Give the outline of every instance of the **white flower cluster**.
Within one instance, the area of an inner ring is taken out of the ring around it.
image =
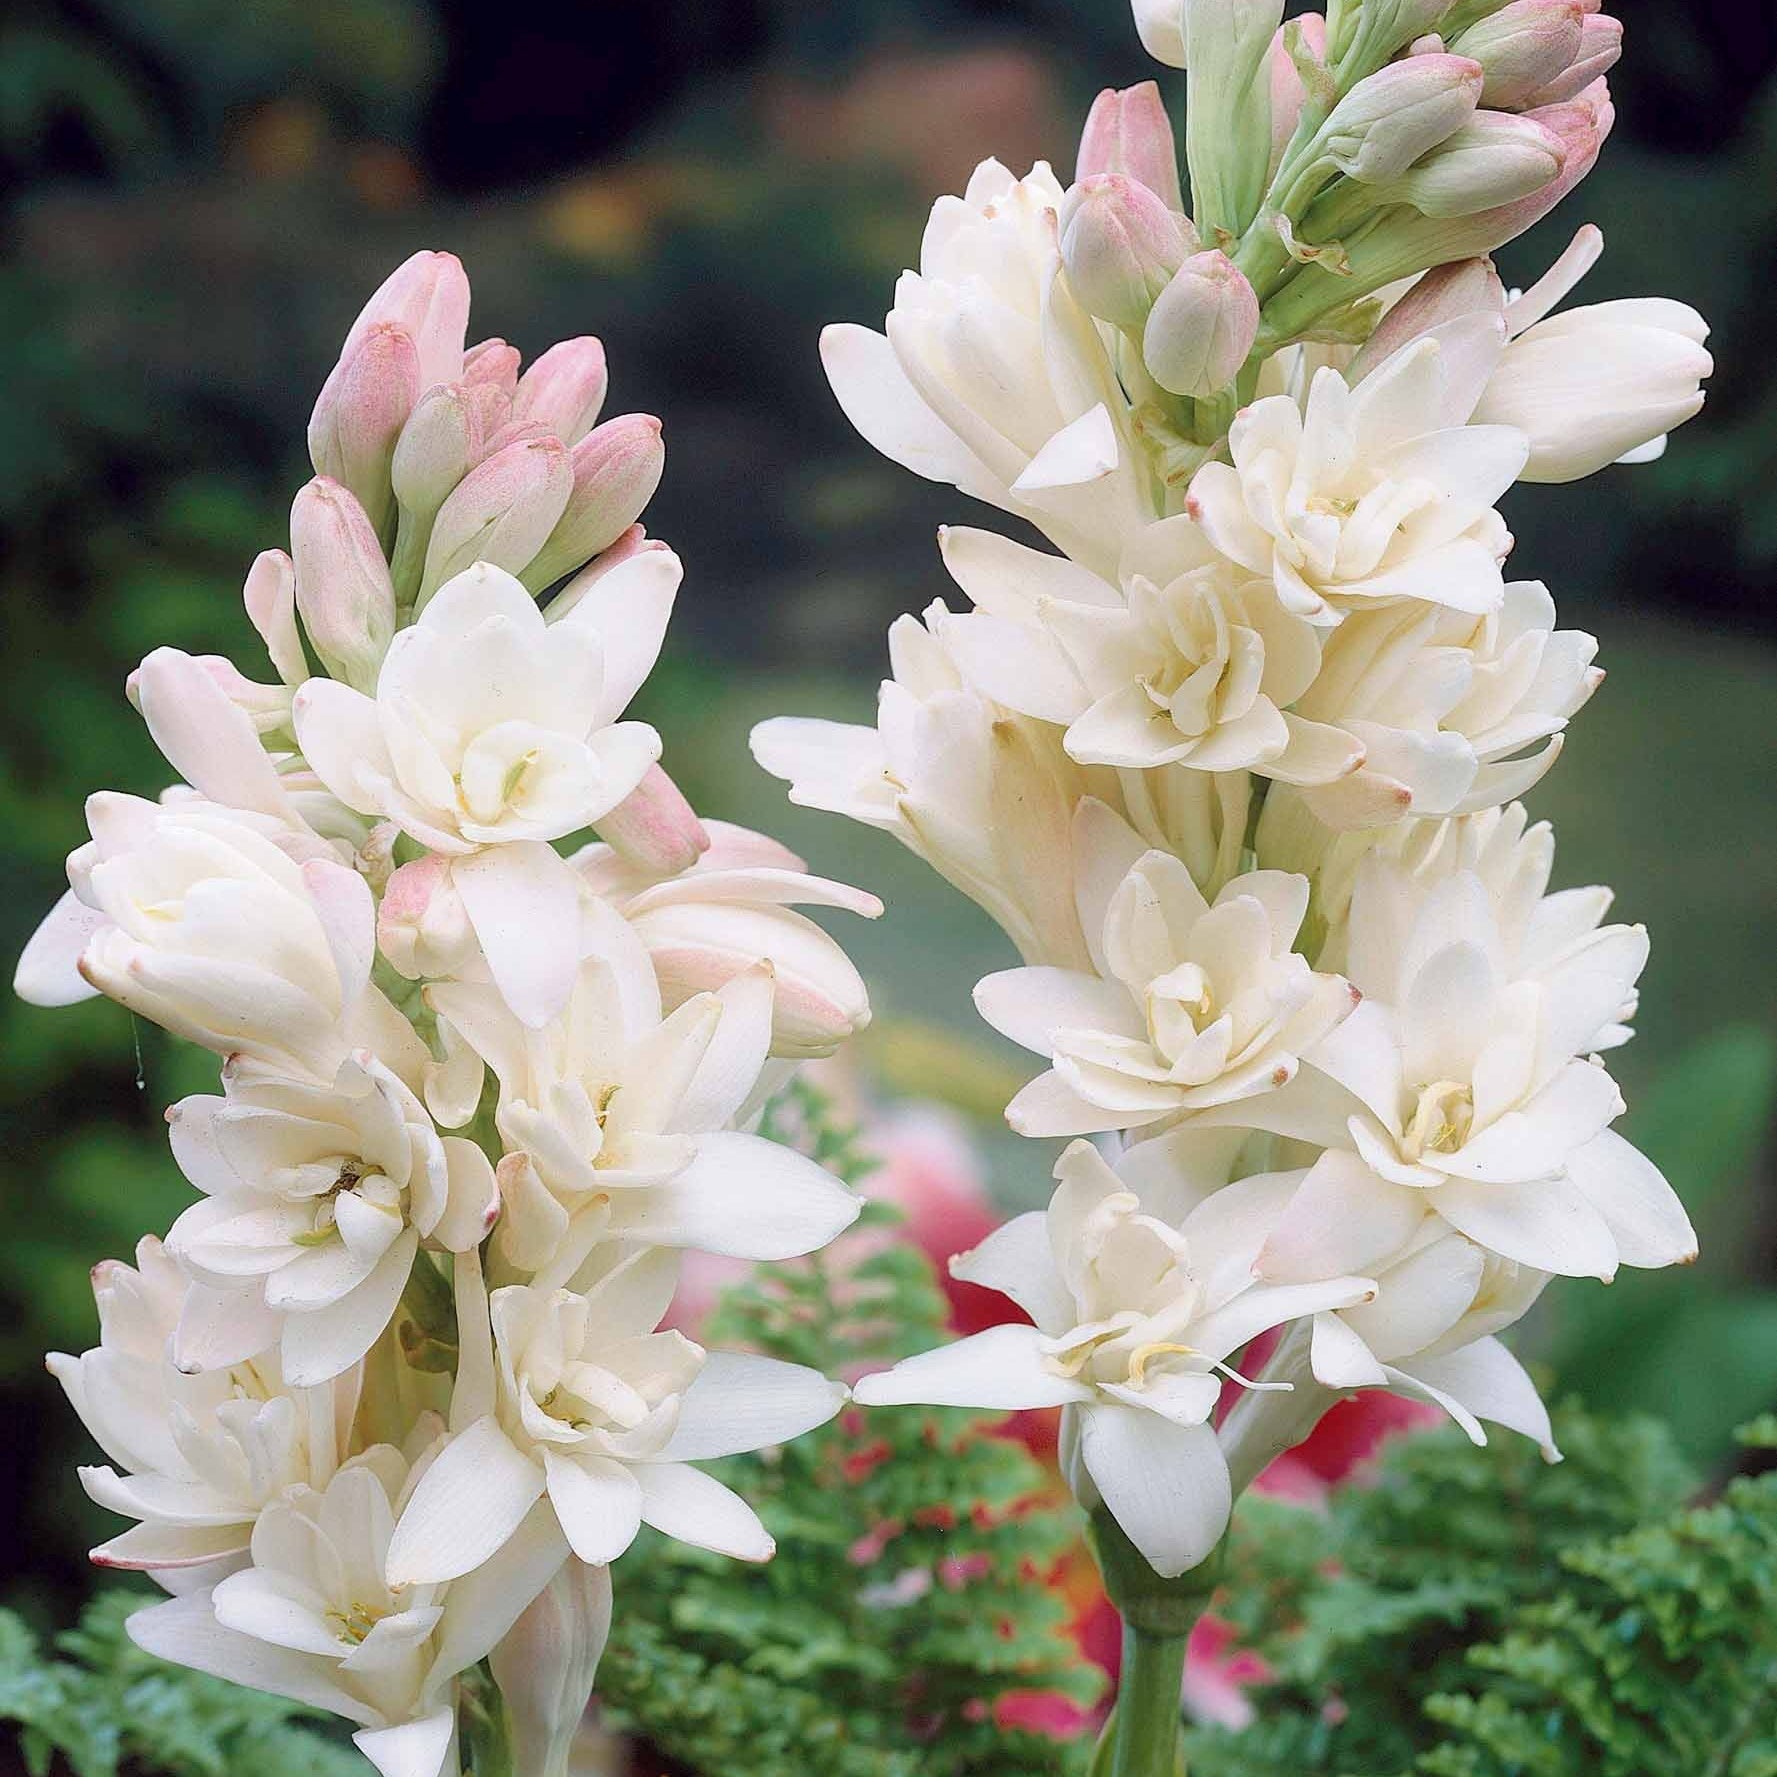
[[[592,338],[558,344],[525,370],[502,340],[464,348],[470,288],[456,259],[427,252],[398,268],[354,324],[310,426],[317,477],[295,499],[291,552],[260,556],[244,595],[279,682],[253,684],[226,661],[157,649],[130,679],[130,695],[181,782],[156,802],[104,792],[87,803],[91,838],[68,858],[71,889],[26,950],[15,985],[39,1005],[100,993],[222,1057],[220,1090],[169,1109],[173,1157],[199,1196],[164,1237],[95,1272],[100,1345],[49,1364],[110,1463],[81,1471],[88,1493],[135,1524],[93,1552],[100,1565],[145,1571],[174,1596],[130,1619],[137,1643],[170,1659],[340,1713],[383,1777],[455,1777],[459,1676],[490,1658],[525,1772],[560,1777],[609,1624],[609,1567],[642,1526],[755,1562],[774,1546],[752,1509],[695,1464],[789,1439],[833,1416],[846,1390],[814,1372],[756,1356],[709,1352],[662,1324],[685,1248],[768,1261],[815,1251],[853,1222],[861,1204],[839,1181],[749,1124],[801,1058],[828,1053],[869,1017],[863,985],[839,948],[796,904],[880,912],[875,898],[817,877],[763,835],[699,821],[658,764],[660,736],[623,714],[654,664],[681,577],[678,559],[633,522],[660,475],[659,425],[642,415],[594,423],[605,392],[604,352]]]
[[[1547,1413],[1499,1339],[1551,1278],[1686,1262],[1696,1247],[1684,1210],[1656,1169],[1610,1128],[1625,1107],[1600,1054],[1624,1039],[1648,945],[1640,928],[1608,923],[1604,890],[1549,891],[1552,838],[1514,803],[1554,764],[1566,724],[1599,684],[1591,637],[1561,629],[1542,583],[1509,577],[1499,499],[1516,480],[1563,481],[1649,453],[1701,404],[1705,326],[1691,309],[1658,299],[1549,314],[1599,252],[1590,228],[1534,290],[1508,296],[1486,255],[1538,219],[1589,170],[1612,118],[1605,81],[1621,28],[1591,7],[1534,0],[1349,0],[1283,25],[1281,0],[1135,0],[1143,42],[1186,76],[1189,218],[1171,122],[1154,83],[1100,96],[1085,129],[1074,186],[984,163],[961,198],[941,198],[882,333],[836,325],[823,346],[836,395],[865,438],[900,464],[1029,520],[1060,554],[969,528],[942,534],[943,563],[973,609],[898,620],[874,729],[781,718],[756,730],[755,753],[794,799],[889,830],[996,918],[1024,960],[976,988],[981,1015],[1045,1063],[1007,1112],[1021,1134],[1071,1137],[1049,1212],[1018,1217],[954,1268],[1012,1298],[1030,1317],[866,1378],[859,1400],[1064,1408],[1063,1458],[1082,1502],[1105,1507],[1162,1576],[1203,1561],[1258,1460],[1304,1435],[1338,1391],[1387,1386],[1438,1401],[1478,1439],[1490,1419],[1550,1443]],[[1264,1381],[1232,1370],[1256,1339],[1289,1326]],[[1254,1389],[1216,1422],[1225,1379]]]

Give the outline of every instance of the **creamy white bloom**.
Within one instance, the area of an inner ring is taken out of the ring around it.
[[[1066,561],[980,531],[950,529],[941,534],[946,564],[978,611],[944,622],[944,642],[974,685],[1013,710],[1065,726],[1066,751],[1080,764],[1147,769],[1176,763],[1204,772],[1247,770],[1293,782],[1322,783],[1352,772],[1364,757],[1358,740],[1288,712],[1316,680],[1322,645],[1315,626],[1283,609],[1270,581],[1246,573],[1219,553],[1189,516],[1160,520],[1132,535],[1122,553],[1117,587]]]
[[[560,956],[573,945],[578,887],[550,842],[594,823],[633,793],[661,752],[659,736],[648,725],[618,720],[657,656],[680,576],[678,560],[668,551],[647,549],[603,575],[560,621],[550,623],[514,576],[482,562],[451,579],[390,646],[372,697],[330,680],[312,679],[295,694],[294,721],[305,758],[346,805],[387,819],[433,851],[452,857],[451,879],[497,982],[526,1022],[539,1025],[560,1009],[565,989]]]
[[[1282,1286],[1252,1280],[1254,1234],[1241,1218],[1225,1215],[1226,1193],[1214,1192],[1175,1223],[1149,1211],[1088,1142],[1075,1142],[1057,1165],[1058,1187],[1047,1211],[1018,1216],[950,1266],[955,1276],[1007,1294],[1035,1324],[1002,1326],[912,1358],[856,1384],[855,1398],[865,1404],[925,1403],[1009,1410],[1064,1406],[1064,1467],[1077,1494],[1090,1506],[1097,1495],[1158,1573],[1173,1577],[1202,1561],[1225,1531],[1231,1501],[1227,1466],[1210,1422],[1231,1356],[1258,1334],[1299,1316],[1356,1305],[1374,1293],[1374,1283],[1360,1276]]]
[[[109,1261],[95,1268],[93,1281],[100,1322],[100,1345],[77,1357],[54,1352],[46,1362],[89,1431],[115,1466],[82,1467],[79,1479],[95,1503],[139,1522],[91,1552],[97,1565],[148,1571],[172,1592],[204,1584],[241,1562],[260,1511],[298,1483],[324,1484],[347,1447],[361,1380],[355,1368],[320,1389],[287,1387],[274,1350],[249,1351],[226,1366],[192,1374],[175,1367],[173,1352],[186,1340],[214,1344],[218,1333],[233,1334],[225,1299],[189,1285],[181,1269],[156,1239],[146,1238],[137,1246],[137,1267]]]
[[[1294,1077],[1301,1057],[1349,1013],[1357,996],[1344,979],[1316,972],[1292,947],[1309,904],[1307,879],[1264,870],[1236,876],[1209,903],[1178,857],[1142,849],[1136,835],[1100,804],[1081,806],[1075,849],[1080,916],[1092,949],[1093,972],[1036,966],[989,975],[976,987],[976,1006],[995,1029],[1050,1059],[1051,1069],[1022,1090],[1007,1109],[1008,1122],[1023,1135],[1059,1135],[1134,1128],[1274,1091]]]
[[[263,1344],[277,1343],[286,1380],[298,1386],[323,1382],[361,1359],[389,1324],[423,1240],[452,1252],[477,1246],[498,1213],[498,1196],[491,1164],[473,1141],[439,1135],[422,1102],[396,1075],[362,1050],[345,1059],[330,1086],[224,1072],[225,1095],[186,1098],[168,1111],[173,1152],[188,1180],[207,1195],[178,1218],[166,1246],[194,1280],[228,1298],[216,1315],[218,1323],[256,1327]],[[203,1353],[185,1350],[182,1359],[201,1362]]]
[[[990,914],[1027,961],[1082,969],[1091,966],[1069,869],[1076,808],[1088,795],[1116,809],[1147,842],[1184,856],[1198,881],[1217,885],[1238,870],[1251,788],[1245,773],[1196,771],[1180,765],[1144,771],[1082,766],[1067,754],[1060,728],[997,703],[971,683],[951,651],[955,618],[939,600],[919,619],[904,615],[888,631],[893,678],[881,685],[876,728],[801,718],[773,718],[754,727],[751,748],[763,768],[788,782],[793,803],[836,813],[889,833]]]
[[[552,1515],[539,1509],[475,1574],[453,1585],[390,1586],[384,1574],[397,1511],[426,1464],[411,1468],[399,1449],[380,1444],[349,1460],[322,1487],[296,1485],[266,1507],[253,1530],[250,1563],[204,1591],[138,1612],[128,1620],[129,1635],[146,1651],[211,1674],[337,1713],[358,1726],[352,1740],[383,1777],[453,1777],[457,1767],[453,1679],[491,1650],[568,1557]]]
[[[681,1540],[753,1561],[770,1558],[774,1545],[750,1506],[692,1463],[786,1441],[832,1418],[847,1391],[808,1369],[753,1355],[707,1352],[675,1331],[655,1331],[671,1300],[677,1273],[672,1255],[650,1247],[620,1258],[585,1290],[514,1285],[494,1292],[490,1302],[497,1371],[495,1396],[487,1411],[455,1435],[415,1488],[389,1550],[388,1577],[394,1585],[424,1585],[472,1571],[506,1543],[544,1495],[576,1555],[602,1565],[624,1552],[644,1522]]]
[[[368,979],[374,950],[374,908],[368,884],[312,836],[300,838],[275,818],[172,793],[164,803],[104,791],[87,799],[91,840],[68,857],[71,890],[33,940],[19,966],[19,990],[40,1003],[64,1003],[78,995],[61,989],[69,962],[92,987],[181,1037],[274,1070],[331,1078],[342,1056],[358,1041],[395,1058],[410,1054],[417,1039]]]
[[[1360,770],[1304,792],[1305,801],[1330,827],[1374,827],[1410,815],[1464,815],[1526,793],[1546,774],[1559,754],[1567,721],[1587,701],[1605,675],[1592,664],[1598,644],[1585,632],[1556,629],[1554,601],[1541,582],[1508,582],[1499,608],[1480,616],[1414,600],[1353,614],[1329,637],[1319,675],[1296,706],[1301,715],[1347,734],[1364,752]]]
[[[963,196],[939,198],[924,233],[919,271],[902,274],[884,335],[850,324],[827,327],[820,342],[827,375],[849,419],[876,449],[915,472],[1030,519],[1074,559],[1113,572],[1124,535],[1158,513],[1147,490],[1148,470],[1130,423],[1130,410],[1100,327],[1074,298],[1062,269],[1057,218],[1064,193],[1045,162],[1021,180],[991,159],[978,166]]]
[[[1479,1246],[1521,1265],[1562,1275],[1611,1277],[1619,1265],[1661,1266],[1693,1259],[1697,1243],[1682,1205],[1653,1164],[1608,1127],[1625,1107],[1615,1084],[1592,1052],[1602,1034],[1615,1030],[1647,955],[1646,933],[1637,927],[1607,927],[1528,977],[1513,977],[1488,889],[1468,871],[1426,884],[1382,860],[1371,860],[1360,873],[1351,908],[1346,968],[1365,1001],[1317,1047],[1290,1088],[1249,1102],[1224,1119],[1354,1152],[1364,1164],[1338,1170],[1339,1215],[1349,1229],[1395,1227],[1411,1214],[1431,1212]]]
[[[796,1059],[831,1054],[841,1041],[869,1024],[870,1010],[866,986],[839,944],[811,919],[792,910],[795,904],[840,908],[871,919],[881,915],[882,903],[874,895],[808,873],[802,860],[772,839],[727,822],[707,822],[710,845],[689,868],[664,877],[640,868],[606,844],[587,846],[570,860],[592,891],[616,907],[645,944],[668,1013],[697,993],[714,991],[760,962],[769,962],[773,980],[771,1053]]]
[[[1321,625],[1333,626],[1352,610],[1409,597],[1479,616],[1499,608],[1504,593],[1499,564],[1511,541],[1493,505],[1520,474],[1529,449],[1523,434],[1508,426],[1467,425],[1477,391],[1449,371],[1438,339],[1423,337],[1389,359],[1354,388],[1329,367],[1315,373],[1304,408],[1287,396],[1266,396],[1241,412],[1228,435],[1232,463],[1207,463],[1192,480],[1189,507],[1219,550],[1248,571],[1272,578],[1285,609]]]
[[[756,1104],[771,1039],[773,982],[769,963],[747,968],[716,991],[695,994],[662,1019],[658,986],[640,937],[612,908],[587,897],[589,936],[562,1014],[538,1031],[522,1024],[494,988],[470,982],[437,983],[427,990],[428,1001],[494,1071],[501,1085],[497,1124],[508,1151],[498,1170],[503,1206],[497,1244],[507,1261],[530,1272],[558,1259],[570,1230],[582,1254],[596,1238],[624,1238],[753,1258],[786,1259],[823,1246],[857,1218],[862,1203],[820,1167],[782,1144],[729,1127]]]

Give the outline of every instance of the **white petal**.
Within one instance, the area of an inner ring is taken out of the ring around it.
[[[492,846],[453,862],[452,878],[487,958],[494,980],[515,1015],[532,1028],[540,1028],[564,1008],[573,988],[576,972],[563,961],[577,954],[580,931],[580,883],[570,866],[546,843],[531,841]]]
[[[1565,1177],[1508,1184],[1451,1180],[1432,1194],[1433,1207],[1461,1233],[1506,1258],[1559,1275],[1611,1279],[1619,1262],[1618,1246],[1606,1221],[1578,1186]]]
[[[1130,994],[1119,985],[1079,971],[1043,966],[1007,970],[984,977],[974,989],[975,1006],[985,1021],[1004,1036],[1047,1058],[1052,1054],[1055,1031],[1081,1029],[1131,1037],[1144,1035],[1139,1015]]]
[[[1066,1331],[1075,1319],[1074,1301],[1055,1267],[1045,1213],[1036,1210],[1012,1218],[971,1249],[953,1256],[948,1265],[953,1278],[1001,1293],[1018,1305],[1041,1330],[1054,1335]]]
[[[634,1472],[641,1491],[643,1520],[663,1533],[690,1544],[749,1561],[760,1562],[771,1559],[776,1545],[750,1506],[729,1488],[698,1470],[681,1463],[639,1464]]]
[[[455,1731],[455,1712],[447,1706],[420,1719],[389,1728],[360,1730],[352,1736],[354,1744],[383,1777],[439,1777]]]
[[[1419,1360],[1412,1365],[1413,1376],[1457,1400],[1476,1416],[1519,1432],[1538,1443],[1547,1461],[1560,1461],[1546,1408],[1529,1376],[1511,1352],[1496,1339],[1489,1337],[1437,1358]]]
[[[671,549],[650,547],[602,574],[591,589],[577,599],[560,622],[567,626],[584,626],[598,633],[603,652],[604,678],[598,710],[605,721],[613,721],[622,713],[655,665],[683,574],[681,561]],[[573,593],[573,584],[564,590],[563,598]]]
[[[445,1596],[445,1612],[437,1633],[436,1655],[426,1683],[434,1688],[482,1659],[502,1638],[571,1554],[551,1503],[546,1497],[533,1506],[520,1527],[494,1556],[470,1573],[453,1582]]]
[[[666,1461],[699,1461],[752,1451],[791,1440],[832,1419],[847,1399],[847,1389],[810,1368],[751,1354],[716,1351],[708,1354],[701,1372],[681,1400],[678,1422],[660,1458]]]
[[[641,1522],[641,1493],[634,1471],[612,1460],[592,1458],[582,1462],[549,1451],[545,1453],[548,1493],[568,1541],[577,1557],[594,1565],[605,1565],[623,1553],[633,1541]]]
[[[1012,1324],[995,1328],[903,1360],[889,1370],[862,1378],[853,1386],[853,1398],[864,1405],[924,1404],[1014,1411],[1091,1400],[1093,1390],[1078,1381],[1057,1375],[1048,1367],[1041,1348],[1045,1336],[1035,1327]]]
[[[1311,1365],[1316,1380],[1326,1387],[1342,1390],[1381,1386],[1387,1382],[1386,1373],[1359,1334],[1337,1313],[1321,1312],[1313,1318]]]
[[[85,980],[76,966],[94,932],[109,922],[105,915],[81,902],[71,890],[65,891],[31,936],[16,967],[13,983],[15,993],[26,1002],[41,1007],[60,1007],[94,997],[98,990]]]
[[[1075,486],[1104,478],[1118,468],[1119,448],[1116,430],[1106,406],[1102,402],[1049,437],[1012,485],[1015,492],[1030,492],[1050,488]]]
[[[1368,1273],[1405,1247],[1427,1211],[1421,1193],[1381,1180],[1354,1154],[1330,1149],[1311,1167],[1259,1253],[1257,1269],[1264,1278],[1279,1282],[1312,1281],[1316,1276]]]
[[[823,330],[819,346],[824,369],[845,414],[864,439],[885,456],[927,479],[958,484],[985,473],[961,441],[936,417],[910,384],[885,336],[855,324],[833,324]]]
[[[1106,1505],[1126,1535],[1162,1577],[1174,1577],[1200,1564],[1218,1544],[1227,1526],[1231,1505],[1231,1485],[1225,1458],[1209,1424],[1177,1425],[1155,1414],[1120,1406],[1089,1406],[1080,1412],[1080,1455]]]
[[[450,1441],[422,1476],[396,1524],[387,1559],[387,1579],[393,1587],[449,1580],[471,1571],[495,1553],[516,1530],[545,1488],[542,1467],[516,1448],[492,1417],[480,1419]]]
[[[1447,1334],[1471,1308],[1485,1273],[1485,1254],[1465,1237],[1452,1235],[1434,1241],[1378,1276],[1379,1294],[1375,1302],[1356,1305],[1345,1311],[1345,1319],[1380,1359],[1397,1362],[1423,1350]]]
[[[1697,1255],[1699,1243],[1683,1204],[1654,1163],[1614,1131],[1605,1130],[1569,1157],[1567,1174],[1609,1225],[1622,1263],[1640,1268],[1690,1263]]]
[[[418,1234],[409,1227],[388,1247],[368,1277],[333,1304],[310,1312],[287,1316],[280,1343],[285,1381],[293,1386],[312,1386],[333,1379],[365,1355],[390,1323],[410,1275],[418,1242]]]

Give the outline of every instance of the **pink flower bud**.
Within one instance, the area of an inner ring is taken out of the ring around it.
[[[1560,103],[1577,96],[1615,65],[1621,54],[1624,28],[1618,19],[1594,12],[1583,18],[1579,48],[1567,68],[1524,100],[1523,108],[1532,109]]]
[[[1366,184],[1392,184],[1416,161],[1459,129],[1476,110],[1483,84],[1483,73],[1477,62],[1455,55],[1426,55],[1395,62],[1360,81],[1336,106],[1319,136],[1327,159],[1348,177]]]
[[[676,875],[690,868],[711,845],[709,834],[667,772],[657,763],[649,767],[637,789],[594,825],[600,836],[622,859],[656,876]]]
[[[325,477],[313,480],[298,492],[291,510],[291,551],[295,573],[295,601],[310,640],[328,673],[362,691],[371,692],[395,628],[395,595],[382,549],[362,507],[346,488]]]
[[[1580,183],[1593,168],[1616,117],[1606,81],[1599,79],[1569,102],[1537,108],[1522,115],[1548,129],[1564,145],[1565,157],[1561,172],[1542,189],[1523,199],[1465,220],[1476,227],[1470,252],[1491,252],[1534,225]]]
[[[376,322],[368,328],[326,381],[308,425],[308,447],[315,470],[352,490],[379,534],[392,516],[393,500],[389,484],[390,466],[396,442],[421,390],[419,353],[412,335],[398,322]]]
[[[1392,354],[1433,329],[1472,314],[1491,314],[1499,318],[1503,338],[1505,289],[1490,261],[1482,257],[1450,263],[1425,274],[1388,312],[1350,365],[1347,378],[1354,385]]]
[[[1126,89],[1106,89],[1095,99],[1083,130],[1076,161],[1075,180],[1080,183],[1097,174],[1122,174],[1141,183],[1175,213],[1184,209],[1178,165],[1176,135],[1156,82],[1146,81]]]
[[[284,683],[295,687],[311,676],[295,616],[295,572],[292,560],[284,551],[270,550],[262,552],[254,561],[243,586],[243,601],[248,617],[263,640],[272,663]]]
[[[1481,103],[1494,109],[1515,109],[1568,68],[1580,50],[1584,14],[1579,0],[1513,0],[1507,5],[1461,33],[1451,44],[1453,50],[1478,62],[1486,74]]]
[[[459,259],[448,253],[421,251],[404,261],[371,296],[348,332],[339,360],[343,366],[373,326],[389,321],[405,328],[414,340],[418,354],[421,389],[460,378],[470,300],[469,283]]]
[[[488,384],[500,389],[510,396],[516,387],[521,357],[517,349],[504,340],[495,337],[477,343],[464,353],[460,381],[471,384]]]
[[[1141,327],[1156,299],[1196,243],[1186,233],[1187,224],[1148,187],[1123,174],[1104,173],[1087,176],[1068,193],[1061,210],[1060,245],[1072,289],[1090,313],[1119,327]]]
[[[1150,372],[1162,387],[1178,395],[1207,396],[1232,383],[1251,350],[1259,324],[1259,303],[1249,282],[1224,253],[1210,250],[1187,259],[1156,300],[1143,334],[1143,357]]]
[[[660,421],[650,415],[630,414],[616,417],[594,428],[571,449],[572,489],[553,531],[519,576],[532,591],[537,593],[608,549],[637,518],[657,488],[665,464]]]
[[[451,877],[449,859],[435,853],[398,867],[389,875],[377,913],[377,946],[396,972],[409,981],[455,974],[476,955],[477,942],[465,908]]]
[[[1425,215],[1442,218],[1465,216],[1498,207],[1537,192],[1561,172],[1567,148],[1554,133],[1532,119],[1497,111],[1480,111],[1390,187],[1388,196],[1411,204]]]
[[[567,448],[557,439],[546,436],[516,439],[493,451],[466,476],[440,507],[429,541],[416,609],[422,608],[441,584],[479,561],[517,574],[537,555],[561,517],[576,483]]]
[[[1298,124],[1307,95],[1301,74],[1289,49],[1287,35],[1292,27],[1287,23],[1274,36],[1270,53],[1270,75],[1273,166],[1278,163]],[[1300,35],[1299,44],[1319,62],[1324,62],[1327,42],[1326,19],[1322,13],[1306,13],[1292,23]]]
[[[595,424],[606,395],[608,378],[604,347],[597,338],[585,336],[556,343],[538,357],[519,380],[513,404],[514,419],[539,422],[570,447],[577,444]]]

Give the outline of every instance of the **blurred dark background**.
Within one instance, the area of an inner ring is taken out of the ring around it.
[[[765,825],[892,902],[876,928],[847,932],[883,1012],[863,1051],[881,1091],[945,1095],[980,1117],[1006,1201],[1038,1199],[1046,1167],[986,1132],[1013,1076],[971,1020],[967,986],[1005,951],[975,911],[884,840],[788,809],[743,750],[749,721],[776,710],[868,717],[886,621],[945,592],[932,529],[984,514],[874,456],[844,423],[821,378],[815,338],[828,319],[879,320],[934,194],[959,189],[978,158],[1053,159],[1064,179],[1091,94],[1151,75],[1118,0],[121,0],[40,0],[0,21],[0,621],[5,622],[0,949],[13,956],[58,889],[88,789],[159,791],[166,773],[121,696],[125,671],[159,642],[259,663],[237,594],[252,554],[282,541],[310,403],[359,304],[390,267],[419,246],[458,251],[476,286],[471,337],[504,334],[530,354],[558,337],[595,331],[610,350],[613,412],[646,409],[666,419],[668,474],[646,519],[688,562],[678,619],[645,712],[667,732],[669,763],[705,812]],[[1626,1273],[1611,1300],[1669,1308],[1599,1322],[1587,1361],[1597,1377],[1637,1366],[1639,1406],[1690,1411],[1699,1444],[1777,1395],[1777,1254],[1759,1129],[1724,1150],[1712,1086],[1767,1053],[1777,886],[1776,364],[1766,320],[1777,261],[1777,9],[1623,0],[1630,49],[1613,80],[1620,120],[1601,169],[1561,213],[1503,256],[1509,278],[1528,282],[1586,218],[1604,227],[1609,250],[1582,298],[1667,293],[1708,314],[1719,368],[1708,409],[1659,464],[1510,497],[1519,571],[1550,580],[1568,621],[1599,633],[1610,677],[1533,806],[1561,828],[1560,882],[1611,881],[1656,937],[1636,1044],[1620,1060],[1625,1090],[1660,1102],[1669,1167],[1705,1151],[1729,1176],[1706,1223],[1706,1260],[1679,1297]],[[0,1015],[7,1131],[0,1269],[0,1408],[14,1459],[13,1572],[0,1591],[62,1621],[88,1583],[79,1552],[104,1532],[68,1472],[88,1447],[38,1365],[43,1348],[91,1343],[87,1266],[170,1221],[185,1198],[158,1125],[158,1107],[214,1076],[106,1004],[50,1014],[7,1002]]]

